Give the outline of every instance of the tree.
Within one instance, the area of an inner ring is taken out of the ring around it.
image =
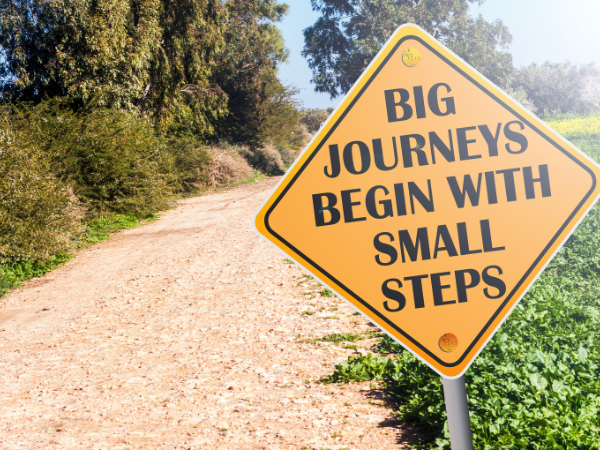
[[[333,108],[322,109],[318,108],[312,109],[308,108],[301,111],[302,117],[300,121],[307,129],[308,133],[314,133],[319,130],[321,125],[328,119],[329,115],[333,112]]]
[[[161,35],[159,23],[160,0],[125,1],[119,0],[101,0],[94,2],[82,0],[0,0],[0,46],[3,58],[0,64],[0,75],[3,79],[2,89],[5,98],[38,102],[45,97],[66,96],[78,103],[86,103],[95,97],[100,105],[129,109],[133,109],[147,82],[151,54],[159,44]]]
[[[506,88],[512,71],[512,58],[506,49],[513,39],[500,20],[489,24],[482,17],[472,18],[469,14],[469,3],[480,3],[484,0],[311,0],[313,9],[320,12],[321,16],[314,25],[304,30],[305,42],[303,56],[307,58],[311,69],[316,91],[328,93],[334,98],[347,92],[395,30],[402,24],[414,23],[422,27],[497,84]]]
[[[235,140],[256,143],[271,135],[279,141],[285,135],[291,135],[298,121],[297,114],[291,110],[296,106],[292,97],[295,91],[282,85],[276,75],[278,66],[287,60],[288,54],[281,34],[275,24],[283,18],[289,7],[274,0],[230,0],[225,3],[228,18],[224,24],[225,44],[216,56],[216,68],[211,80],[222,88],[228,95],[228,115],[216,123],[219,136],[224,137],[233,136]]]
[[[600,110],[600,76],[588,76],[584,81],[581,94],[582,94],[582,100],[587,104],[592,105],[593,108]]]
[[[592,109],[591,104],[585,102],[583,96],[585,83],[587,79],[596,77],[600,74],[593,64],[579,65],[568,62],[564,63],[554,63],[546,62],[540,65],[534,63],[515,72],[511,85],[514,90],[523,90],[536,107],[540,115],[556,113],[584,113]]]
[[[227,97],[221,87],[211,81],[211,76],[217,65],[216,55],[224,49],[223,24],[227,17],[227,12],[220,0],[161,0],[162,5],[160,14],[161,42],[154,52],[149,73],[149,81],[141,97],[142,109],[159,124],[179,133],[203,135],[214,133],[214,122],[227,113]]]
[[[300,125],[300,118],[299,103],[293,96],[299,92],[295,89],[283,85],[279,80],[274,72],[268,72],[256,80],[256,85],[252,86],[251,94],[247,102],[253,113],[247,116],[239,129],[242,135],[246,137],[245,141],[257,145],[269,141],[278,146],[296,148],[303,144],[303,131]]]
[[[208,81],[214,65],[214,54],[223,45],[222,26],[224,10],[219,0],[0,0],[0,45],[3,57],[0,61],[1,88],[4,99],[40,102],[44,97],[67,97],[76,105],[96,105],[144,113],[160,124],[172,127],[182,126],[197,133],[211,132],[211,122],[225,113],[226,96]]]

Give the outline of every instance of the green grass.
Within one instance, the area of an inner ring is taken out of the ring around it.
[[[128,215],[114,214],[95,218],[89,221],[84,225],[83,230],[77,241],[73,244],[75,248],[83,248],[109,239],[111,234],[122,230],[136,227],[144,223],[158,219],[157,215],[149,215],[143,219]],[[48,261],[25,261],[14,264],[10,264],[0,265],[0,297],[4,296],[11,288],[18,287],[23,281],[34,278],[40,277],[73,258],[73,254],[60,254],[52,256]]]
[[[191,198],[199,196],[209,195],[234,188],[259,182],[265,179],[267,176],[261,172],[257,170],[253,170],[251,176],[247,179],[237,183],[229,184],[221,186],[218,186],[201,188],[197,191],[184,194],[178,194],[176,198]]]
[[[318,342],[330,342],[336,344],[336,345],[342,342],[354,342],[362,340],[366,340],[376,338],[380,338],[384,336],[384,333],[380,332],[374,332],[371,331],[363,333],[333,333],[325,336],[321,338],[313,339],[308,339],[300,341],[302,343],[310,343],[314,344]],[[356,349],[356,346],[346,346],[343,348],[349,348]]]
[[[592,210],[469,369],[466,375],[467,389],[475,448],[479,450],[556,450],[561,449],[600,450],[600,303],[600,208],[597,204]],[[335,367],[333,374],[323,381],[341,383],[378,380],[396,401],[395,413],[401,422],[416,426],[420,439],[413,447],[420,448],[450,449],[441,378],[391,339],[386,337],[373,349],[379,354],[352,356]],[[550,124],[558,129],[560,125],[570,141],[596,161],[600,161],[600,131],[595,128],[597,114],[578,123],[568,116],[559,117]]]
[[[0,297],[4,296],[11,288],[17,287],[25,280],[40,277],[54,269],[60,265],[65,263],[71,259],[73,255],[65,254],[53,255],[49,260],[44,262],[38,261],[31,262],[25,261],[19,263],[0,265]]]
[[[77,244],[77,248],[86,247],[109,239],[111,234],[127,229],[135,228],[140,225],[157,219],[159,217],[155,214],[149,215],[142,219],[130,215],[112,214],[112,215],[97,217],[87,222],[81,235],[80,240]]]

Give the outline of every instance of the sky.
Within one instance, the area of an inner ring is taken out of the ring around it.
[[[558,62],[570,61],[580,63],[594,62],[600,68],[600,0],[488,0],[481,6],[474,5],[471,9],[472,15],[482,14],[485,19],[490,22],[499,19],[507,26],[513,37],[513,42],[510,49],[515,67],[527,66],[533,62],[541,63],[545,61]],[[280,67],[280,79],[286,84],[291,84],[302,90],[297,97],[306,108],[320,108],[335,107],[341,101],[341,97],[331,100],[328,94],[314,92],[314,86],[310,82],[312,74],[305,59],[300,54],[304,45],[303,30],[315,23],[319,16],[317,12],[312,11],[310,0],[280,0],[290,6],[289,14],[279,25],[290,52],[289,62]]]

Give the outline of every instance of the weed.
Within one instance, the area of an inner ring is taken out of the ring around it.
[[[315,314],[315,312],[311,311],[303,311],[301,314],[301,316],[311,316]]]
[[[328,289],[325,289],[321,291],[320,290],[319,294],[324,297],[332,297],[334,295],[332,291]]]
[[[326,342],[331,342],[337,344],[343,342],[354,342],[362,338],[362,334],[351,333],[347,333],[341,334],[334,333],[325,336],[320,340]]]
[[[286,263],[289,264],[293,264],[295,263],[291,260],[286,258],[287,259],[282,260]]]
[[[89,221],[86,225],[78,243],[77,248],[86,247],[109,239],[111,234],[127,229],[135,228],[141,224],[158,219],[158,215],[150,214],[146,215],[142,222],[137,216],[118,214],[107,215],[96,217]]]
[[[343,345],[342,348],[352,350],[356,350],[359,348],[355,345]]]
[[[361,315],[361,313],[357,311],[355,311],[351,314],[354,315]]]
[[[339,320],[339,317],[333,316],[327,316],[325,317],[324,318],[324,319],[331,320]]]
[[[36,262],[25,261],[15,264],[8,264],[0,265],[0,297],[6,294],[12,288],[19,286],[21,282],[30,279],[40,277],[61,265],[69,261],[73,255],[66,254],[52,255],[47,261],[34,261]]]

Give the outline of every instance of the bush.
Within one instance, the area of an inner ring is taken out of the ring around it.
[[[285,170],[285,164],[281,153],[275,146],[270,143],[264,143],[260,146],[252,147],[244,146],[240,147],[241,153],[252,167],[268,175],[275,175],[282,174]]]
[[[248,180],[253,176],[254,172],[252,168],[241,154],[243,148],[222,144],[218,147],[213,147],[209,149],[211,160],[209,164],[207,185],[210,187],[229,186],[241,183]]]
[[[49,161],[37,146],[28,145],[27,141],[23,135],[14,132],[9,124],[5,122],[0,130],[0,214],[0,264],[16,264],[26,259],[32,261],[44,261],[49,259],[52,255],[66,251],[72,238],[77,231],[81,215],[81,209],[69,185],[60,180],[52,173]]]
[[[333,108],[321,109],[317,108],[313,109],[310,108],[301,110],[301,116],[300,123],[304,125],[310,133],[314,133],[320,129],[321,124],[325,122],[333,111]]]
[[[516,71],[511,82],[511,86],[514,91],[523,91],[535,106],[540,114],[572,113],[583,114],[596,108],[585,99],[585,88],[590,78],[597,79],[600,75],[599,71],[592,65],[577,65],[569,62],[565,63],[553,63],[547,62],[541,65],[533,64]]]
[[[211,160],[211,156],[207,148],[203,145],[194,137],[169,137],[165,144],[168,152],[172,156],[169,185],[174,193],[193,193],[197,192],[200,186],[208,184],[209,180],[209,167]]]
[[[75,195],[90,209],[103,214],[112,212],[132,214],[141,217],[165,208],[168,192],[166,172],[170,170],[171,158],[160,138],[156,136],[153,129],[148,122],[128,112],[108,109],[98,109],[75,111],[63,100],[49,100],[35,107],[14,108],[10,112],[15,124],[31,148],[36,148],[49,159],[56,174],[64,182],[73,186]]]

